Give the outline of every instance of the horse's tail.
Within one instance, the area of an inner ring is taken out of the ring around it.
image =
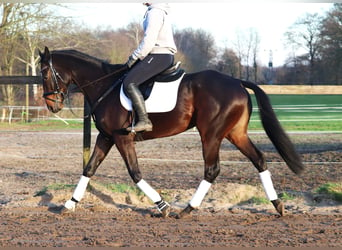
[[[304,170],[304,166],[299,155],[296,151],[295,148],[287,134],[285,132],[278,120],[274,112],[269,99],[265,92],[259,87],[255,84],[251,82],[245,81],[241,81],[244,87],[251,89],[255,94],[256,99],[258,104],[261,121],[266,133],[281,156],[285,161],[289,167],[294,173],[299,174]]]

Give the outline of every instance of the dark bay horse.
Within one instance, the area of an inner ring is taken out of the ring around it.
[[[278,121],[272,108],[268,97],[256,84],[246,81],[233,78],[216,71],[208,70],[184,75],[179,87],[176,106],[172,111],[163,113],[150,113],[149,116],[153,124],[153,131],[135,134],[129,133],[124,130],[132,123],[131,114],[120,104],[120,86],[114,87],[109,95],[104,95],[127,71],[126,65],[113,65],[75,50],[55,51],[50,52],[46,47],[43,53],[39,51],[41,59],[41,71],[43,79],[44,95],[48,109],[55,113],[63,109],[63,102],[68,92],[68,87],[71,83],[76,84],[85,96],[92,109],[92,115],[99,133],[90,159],[73,194],[72,198],[65,203],[65,209],[74,210],[77,203],[82,199],[89,181],[114,144],[120,153],[134,182],[155,204],[164,217],[169,214],[170,206],[142,177],[135,150],[134,141],[145,140],[176,135],[196,126],[201,138],[204,163],[204,177],[186,208],[177,216],[181,217],[189,213],[194,209],[198,208],[213,182],[220,172],[219,151],[222,140],[226,138],[233,144],[251,161],[258,171],[267,196],[279,213],[283,215],[284,207],[273,186],[270,173],[267,168],[265,158],[248,137],[247,129],[252,109],[251,98],[246,88],[253,90],[259,107],[262,124],[268,136],[288,166],[294,173],[299,174],[303,171],[304,167],[293,145]]]

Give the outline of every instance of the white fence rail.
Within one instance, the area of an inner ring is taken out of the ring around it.
[[[26,117],[28,117],[30,121],[53,120],[61,120],[65,122],[71,120],[76,121],[83,121],[84,107],[79,107],[65,108],[57,114],[54,114],[48,110],[46,106],[0,106],[1,113],[1,117],[0,122],[7,122],[10,124],[13,122],[23,121],[22,122],[26,121]]]

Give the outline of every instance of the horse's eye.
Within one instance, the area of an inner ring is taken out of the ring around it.
[[[44,81],[48,80],[48,76],[46,75],[42,75],[43,80],[46,80]]]

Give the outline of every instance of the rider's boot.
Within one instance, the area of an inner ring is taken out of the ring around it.
[[[134,130],[135,132],[148,131],[152,131],[152,127],[153,127],[152,123],[149,119],[146,110],[144,99],[139,89],[133,84],[129,84],[126,89],[126,91],[128,95],[132,102],[132,105],[138,116],[138,123],[137,123],[133,126],[129,126],[129,127],[125,129],[130,132]]]

